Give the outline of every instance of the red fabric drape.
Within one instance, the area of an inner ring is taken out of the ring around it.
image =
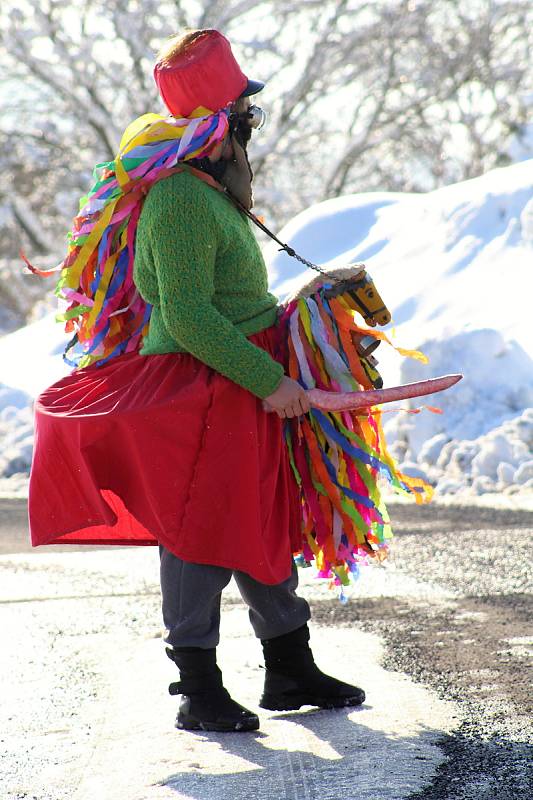
[[[291,554],[301,548],[301,519],[298,489],[293,478],[282,433],[282,422],[276,414],[263,412],[261,400],[188,354],[173,353],[145,356],[133,353],[117,357],[102,367],[93,366],[73,372],[44,391],[35,402],[35,447],[30,480],[29,519],[32,544],[152,545],[160,543],[184,560],[225,566],[248,573],[261,582],[275,584],[290,576]],[[274,326],[248,338],[276,358],[278,329]]]

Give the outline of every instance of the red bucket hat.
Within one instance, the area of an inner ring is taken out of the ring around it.
[[[189,117],[196,108],[202,106],[215,113],[240,97],[253,94],[261,90],[265,85],[261,82],[249,80],[240,68],[233,54],[228,39],[216,30],[206,30],[204,35],[193,41],[185,51],[174,58],[170,64],[157,62],[154,68],[154,76],[160,95],[171,114],[176,118]]]

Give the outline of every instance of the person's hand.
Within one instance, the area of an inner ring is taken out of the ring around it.
[[[286,376],[284,376],[280,385],[276,391],[263,400],[263,409],[268,412],[275,411],[280,418],[290,418],[304,414],[310,410],[310,404],[305,391],[298,382]]]

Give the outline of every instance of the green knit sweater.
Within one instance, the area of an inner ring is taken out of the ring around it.
[[[188,352],[262,399],[278,389],[283,376],[283,367],[245,337],[274,325],[277,315],[277,299],[268,292],[266,266],[249,222],[223,195],[192,174],[183,172],[161,180],[149,191],[142,210],[137,230],[134,281],[142,297],[153,306],[148,334],[140,351],[141,355],[175,352]]]

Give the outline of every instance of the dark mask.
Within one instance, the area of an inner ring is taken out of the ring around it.
[[[209,158],[195,159],[188,162],[193,166],[205,172],[227,188],[248,210],[253,204],[251,185],[253,174],[248,158],[247,148],[253,129],[258,130],[264,125],[266,118],[265,112],[257,106],[250,106],[246,112],[232,112],[228,117],[230,135],[241,149],[231,162],[222,158],[215,162],[210,161]]]
[[[224,159],[220,159],[214,163],[207,157],[199,159],[192,159],[187,162],[189,164],[193,167],[202,171],[208,174],[218,182],[221,183],[228,164],[228,161]]]
[[[251,136],[253,130],[259,130],[264,126],[266,119],[266,114],[259,106],[251,105],[247,111],[238,113],[233,111],[229,116],[229,125],[231,134],[235,136],[244,149],[250,140]]]

